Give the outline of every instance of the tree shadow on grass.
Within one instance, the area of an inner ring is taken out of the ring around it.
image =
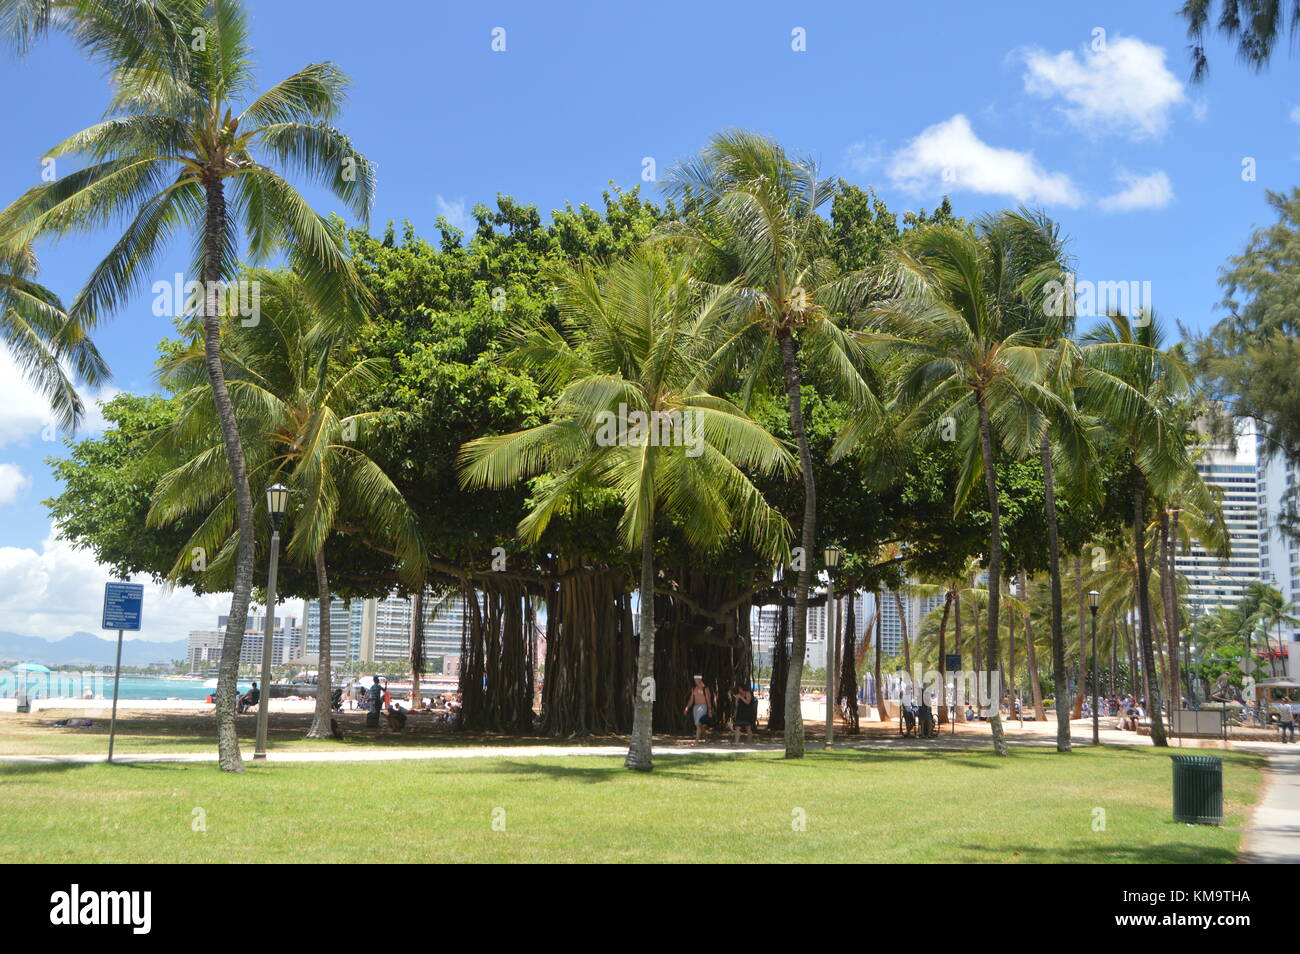
[[[731,762],[741,759],[742,755],[700,755],[666,756],[657,760],[651,773],[634,772],[614,757],[606,757],[610,764],[593,767],[534,760],[492,760],[486,771],[594,784],[632,777],[669,777],[686,781],[725,784],[729,779],[696,771],[687,771],[688,767]]]
[[[1160,845],[1137,845],[1129,846],[1099,845],[1095,847],[1061,847],[1047,848],[1023,845],[1009,845],[994,847],[975,845],[962,845],[961,850],[984,857],[975,859],[977,863],[994,863],[1000,861],[1012,861],[1024,863],[1075,864],[1164,864],[1187,865],[1226,864],[1234,862],[1238,856],[1232,849],[1176,843]]]
[[[0,784],[15,784],[36,782],[48,777],[74,769],[84,768],[93,763],[55,762],[16,762],[0,765]]]

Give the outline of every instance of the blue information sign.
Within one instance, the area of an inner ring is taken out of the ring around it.
[[[143,584],[110,582],[105,585],[102,625],[104,629],[115,630],[140,631],[141,621],[143,597]]]
[[[951,672],[959,671],[962,667],[962,658],[960,654],[945,654],[945,670]]]

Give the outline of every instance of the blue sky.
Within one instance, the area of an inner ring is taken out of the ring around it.
[[[1217,318],[1217,270],[1269,216],[1263,194],[1292,187],[1300,167],[1300,90],[1286,49],[1263,76],[1247,72],[1224,43],[1213,41],[1208,82],[1190,87],[1184,30],[1172,2],[1063,4],[1031,2],[901,4],[832,2],[478,3],[255,0],[250,5],[262,87],[312,61],[334,59],[354,80],[350,104],[340,123],[379,168],[373,227],[405,218],[430,237],[439,213],[464,223],[472,206],[504,192],[547,211],[569,202],[596,202],[609,181],[635,186],[649,156],[660,173],[724,126],[757,129],[819,159],[826,171],[877,189],[895,211],[932,207],[947,193],[964,216],[1024,203],[1048,209],[1071,237],[1083,281],[1149,281],[1156,311],[1200,329]],[[102,573],[88,557],[53,541],[42,499],[58,491],[42,458],[62,448],[42,435],[45,411],[7,362],[0,364],[0,629],[54,637],[95,626]],[[0,81],[10,93],[0,104],[0,201],[8,202],[40,179],[42,151],[98,119],[108,95],[102,76],[65,41],[54,37],[23,61],[0,58]],[[155,345],[170,326],[153,314],[147,289],[98,333],[119,390],[150,390]],[[44,282],[69,299],[110,242],[110,233],[39,247]],[[147,638],[172,639],[207,620],[220,601],[158,592]],[[156,278],[183,269],[189,255],[182,245]],[[495,28],[504,29],[505,51],[492,50]],[[1246,160],[1253,160],[1254,180],[1242,177]]]

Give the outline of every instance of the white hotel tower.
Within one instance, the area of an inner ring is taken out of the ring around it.
[[[1297,480],[1297,467],[1280,453],[1269,455],[1264,452],[1262,437],[1260,441],[1258,476],[1258,505],[1260,561],[1259,577],[1262,581],[1281,591],[1285,603],[1300,599],[1300,543],[1285,536],[1278,525],[1278,517],[1284,510],[1284,498]],[[1298,635],[1296,627],[1283,624],[1282,632],[1288,641],[1295,641]],[[1293,611],[1288,615],[1300,615]]]
[[[1261,537],[1259,475],[1256,440],[1252,422],[1240,418],[1237,423],[1237,438],[1232,444],[1213,444],[1206,447],[1196,466],[1206,483],[1221,490],[1223,510],[1231,545],[1230,558],[1225,561],[1203,549],[1194,540],[1190,553],[1176,555],[1176,571],[1186,577],[1188,583],[1187,604],[1195,617],[1220,606],[1233,606],[1241,599],[1248,584],[1261,577]]]

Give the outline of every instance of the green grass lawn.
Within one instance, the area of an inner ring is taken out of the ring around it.
[[[837,751],[790,762],[776,755],[662,756],[653,774],[628,773],[616,757],[491,758],[375,763],[256,764],[241,776],[224,775],[213,764],[82,765],[0,765],[0,862],[231,862],[252,860],[342,862],[382,859],[393,862],[478,861],[726,862],[785,861],[1156,863],[1225,863],[1234,860],[1248,808],[1258,796],[1262,757],[1228,752],[1225,767],[1225,824],[1223,828],[1177,824],[1170,819],[1170,761],[1164,752],[1120,747],[1061,755],[1049,750],[1021,748],[1004,760],[984,751]],[[1105,830],[1093,830],[1098,808],[1105,812]],[[193,830],[200,814],[207,830]]]

